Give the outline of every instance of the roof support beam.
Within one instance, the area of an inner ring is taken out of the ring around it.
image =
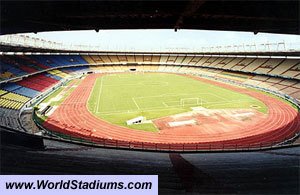
[[[197,11],[205,2],[205,0],[190,0],[181,14],[176,22],[176,23],[174,28],[175,32],[182,27],[184,23],[184,19],[189,17],[195,14]]]

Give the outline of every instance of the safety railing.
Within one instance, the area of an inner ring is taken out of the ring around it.
[[[40,129],[43,131],[45,138],[50,139],[54,139],[62,141],[66,141],[72,143],[85,145],[95,147],[99,147],[121,149],[139,150],[148,151],[176,152],[222,152],[245,151],[254,151],[263,150],[286,147],[291,146],[296,146],[300,145],[299,144],[292,142],[299,137],[299,133],[289,137],[284,137],[279,140],[270,142],[268,141],[264,142],[250,143],[244,142],[246,143],[227,143],[222,141],[211,143],[157,143],[147,142],[129,141],[103,138],[91,136],[84,136],[77,133],[71,133],[71,130],[67,133],[63,133],[44,128],[38,121],[36,111],[33,114],[33,119]]]
[[[236,144],[193,144],[195,145],[187,144],[163,144],[155,143],[133,142],[129,142],[117,140],[110,140],[104,139],[99,142],[94,142],[99,140],[76,137],[70,136],[71,135],[60,134],[56,132],[47,131],[45,135],[31,134],[27,132],[23,132],[13,129],[6,127],[2,127],[0,124],[1,131],[5,131],[6,129],[9,131],[15,132],[19,134],[24,134],[37,137],[48,140],[63,142],[71,144],[75,144],[90,147],[94,147],[112,149],[118,149],[133,150],[155,152],[179,152],[183,153],[198,152],[234,152],[257,151],[277,149],[291,147],[299,147],[300,143],[281,144],[278,142],[255,143],[242,145]]]
[[[293,135],[273,142],[248,143],[240,143],[236,144],[220,142],[214,143],[181,143],[176,144],[154,143],[137,142],[118,140],[103,138],[96,137],[90,136],[90,137],[79,135],[75,135],[65,134],[46,129],[38,122],[36,112],[33,113],[33,118],[36,123],[39,127],[44,133],[46,138],[52,138],[67,141],[74,143],[86,144],[94,146],[115,148],[126,149],[147,150],[156,151],[182,151],[180,152],[189,151],[230,151],[253,150],[258,150],[275,148],[288,145],[293,145],[292,141],[299,137],[299,132]],[[271,93],[287,100],[296,105],[300,111],[299,103],[295,99],[283,94],[266,89],[255,87],[256,86],[247,85],[247,87],[255,88],[261,90]],[[222,82],[228,82],[233,84],[242,85],[239,83],[233,83],[233,81],[222,79]],[[197,75],[204,77],[216,80],[216,78],[205,75]]]

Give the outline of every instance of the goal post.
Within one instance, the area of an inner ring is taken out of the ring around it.
[[[200,98],[196,98],[196,97],[194,98],[181,98],[180,100],[180,104],[182,107],[190,105],[201,105],[202,107],[202,99]]]

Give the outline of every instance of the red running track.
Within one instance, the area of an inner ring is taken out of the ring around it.
[[[246,89],[193,76],[187,76],[189,77],[251,96],[263,102],[269,108],[267,117],[252,125],[247,126],[241,129],[238,133],[234,132],[230,132],[219,133],[213,136],[203,134],[199,135],[195,134],[191,135],[181,135],[162,133],[140,131],[114,125],[96,117],[87,110],[87,102],[95,81],[102,74],[94,74],[86,77],[81,83],[73,92],[54,112],[43,124],[44,127],[50,130],[93,141],[99,144],[103,144],[108,146],[125,147],[144,149],[175,150],[203,150],[226,149],[234,149],[270,146],[292,137],[299,132],[300,126],[300,116],[298,112],[289,105],[279,100],[261,93]]]

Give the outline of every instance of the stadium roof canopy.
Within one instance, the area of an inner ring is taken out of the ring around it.
[[[6,34],[30,32],[95,29],[96,31],[104,29],[193,29],[220,30],[247,31],[256,33],[263,32],[289,34],[300,34],[299,19],[299,1],[235,1],[231,0],[215,1],[204,0],[176,1],[118,1],[114,0],[104,1],[24,1],[13,1],[1,0],[1,34]]]

